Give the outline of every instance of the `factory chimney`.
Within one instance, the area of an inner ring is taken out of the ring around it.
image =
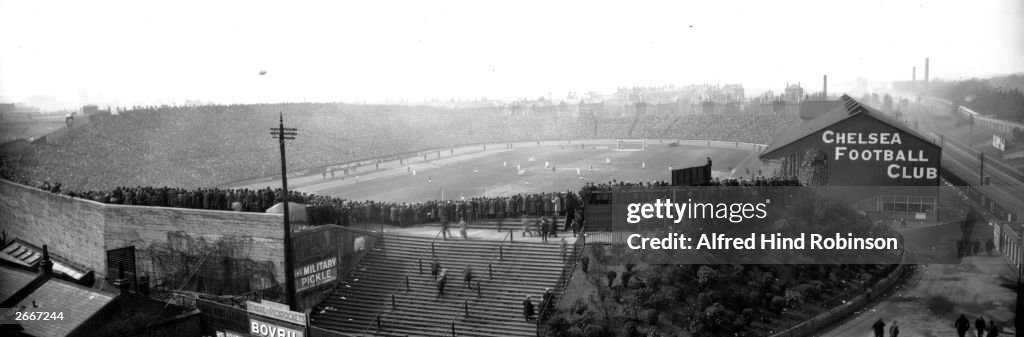
[[[912,82],[916,82],[916,66],[913,67],[912,78]]]
[[[924,80],[926,84],[928,83],[930,79],[929,75],[930,67],[930,62],[929,58],[926,58],[925,67]]]
[[[823,80],[823,97],[826,101],[828,98],[828,89],[827,84],[828,82],[827,75],[824,75]]]

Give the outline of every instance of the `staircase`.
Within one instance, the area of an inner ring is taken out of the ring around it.
[[[345,276],[337,289],[312,312],[311,321],[313,326],[352,335],[383,336],[451,336],[453,325],[457,335],[482,336],[535,336],[536,321],[526,322],[522,314],[522,300],[530,294],[536,308],[546,288],[555,288],[563,272],[560,239],[553,239],[548,243],[518,241],[518,228],[511,243],[508,236],[502,241],[451,239],[447,241],[427,237],[387,234],[362,261],[352,274]],[[435,255],[442,268],[448,269],[448,279],[444,297],[437,298],[437,288],[431,273],[431,244]],[[479,281],[480,289],[467,290],[463,281],[463,269],[472,264],[474,272],[473,285]],[[570,241],[566,249],[573,249]],[[422,272],[419,262],[422,257]]]

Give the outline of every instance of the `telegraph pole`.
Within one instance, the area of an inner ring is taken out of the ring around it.
[[[980,165],[979,173],[980,179],[980,186],[984,186],[985,184],[985,178],[984,174],[985,168],[985,153],[981,152],[979,157]]]
[[[294,252],[291,240],[291,232],[289,214],[287,178],[285,147],[285,140],[294,140],[297,133],[297,128],[285,128],[283,125],[283,112],[280,115],[280,123],[278,128],[271,128],[271,135],[278,138],[280,146],[281,162],[282,194],[282,198],[284,221],[283,219],[285,253],[284,260],[285,270],[286,296],[288,304],[291,310],[297,311],[297,306],[295,282],[294,277]]]

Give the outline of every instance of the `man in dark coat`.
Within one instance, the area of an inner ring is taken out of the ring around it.
[[[444,268],[441,272],[437,281],[438,292],[437,296],[439,297],[443,297],[444,296],[444,292],[447,279],[446,280],[447,274],[447,270]]]
[[[542,300],[540,304],[540,308],[539,319],[543,320],[548,312],[551,310],[550,306],[554,304],[552,303],[553,295],[551,288],[546,288],[545,292],[542,297]]]
[[[957,333],[959,337],[964,337],[966,333],[970,328],[970,323],[968,319],[962,314],[955,322],[955,326]]]
[[[465,287],[468,289],[472,289],[471,283],[473,278],[473,270],[472,266],[468,265],[467,265],[463,275],[464,279]]]
[[[441,267],[439,263],[440,262],[434,261],[431,268],[431,273],[434,279],[437,280]]]
[[[442,221],[442,234],[443,240],[447,240],[448,237],[453,235],[450,232],[450,224],[448,221],[444,221],[443,223]]]
[[[549,228],[549,224],[546,218],[547,217],[541,217],[538,221],[542,239],[542,242],[547,242]]]
[[[885,329],[884,331],[885,323],[881,320],[883,319],[878,319],[872,326],[872,328],[874,332],[875,337],[884,337],[884,335]]]
[[[975,323],[975,327],[977,330],[977,336],[984,336],[984,333],[986,329],[986,323],[983,318],[980,316],[976,319]]]
[[[574,218],[572,221],[572,229],[573,237],[576,237],[580,230],[580,225],[579,220],[578,218]]]
[[[529,295],[527,295],[523,302],[523,311],[526,322],[527,321],[534,315],[534,308],[533,304]]]

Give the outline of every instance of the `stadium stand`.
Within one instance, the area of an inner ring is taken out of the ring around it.
[[[793,115],[752,113],[598,118],[558,118],[554,115],[509,115],[498,108],[462,110],[427,107],[379,106],[315,103],[186,106],[176,107],[138,107],[98,121],[88,128],[74,129],[59,141],[35,146],[26,152],[0,156],[0,173],[17,181],[60,181],[74,190],[109,190],[119,186],[172,186],[180,188],[206,188],[227,182],[274,175],[279,171],[276,143],[264,133],[276,123],[278,114],[283,112],[289,126],[299,129],[299,136],[289,146],[289,167],[297,170],[384,157],[400,153],[478,143],[557,139],[616,138],[661,138],[698,139],[766,143],[783,128],[797,120]]]

